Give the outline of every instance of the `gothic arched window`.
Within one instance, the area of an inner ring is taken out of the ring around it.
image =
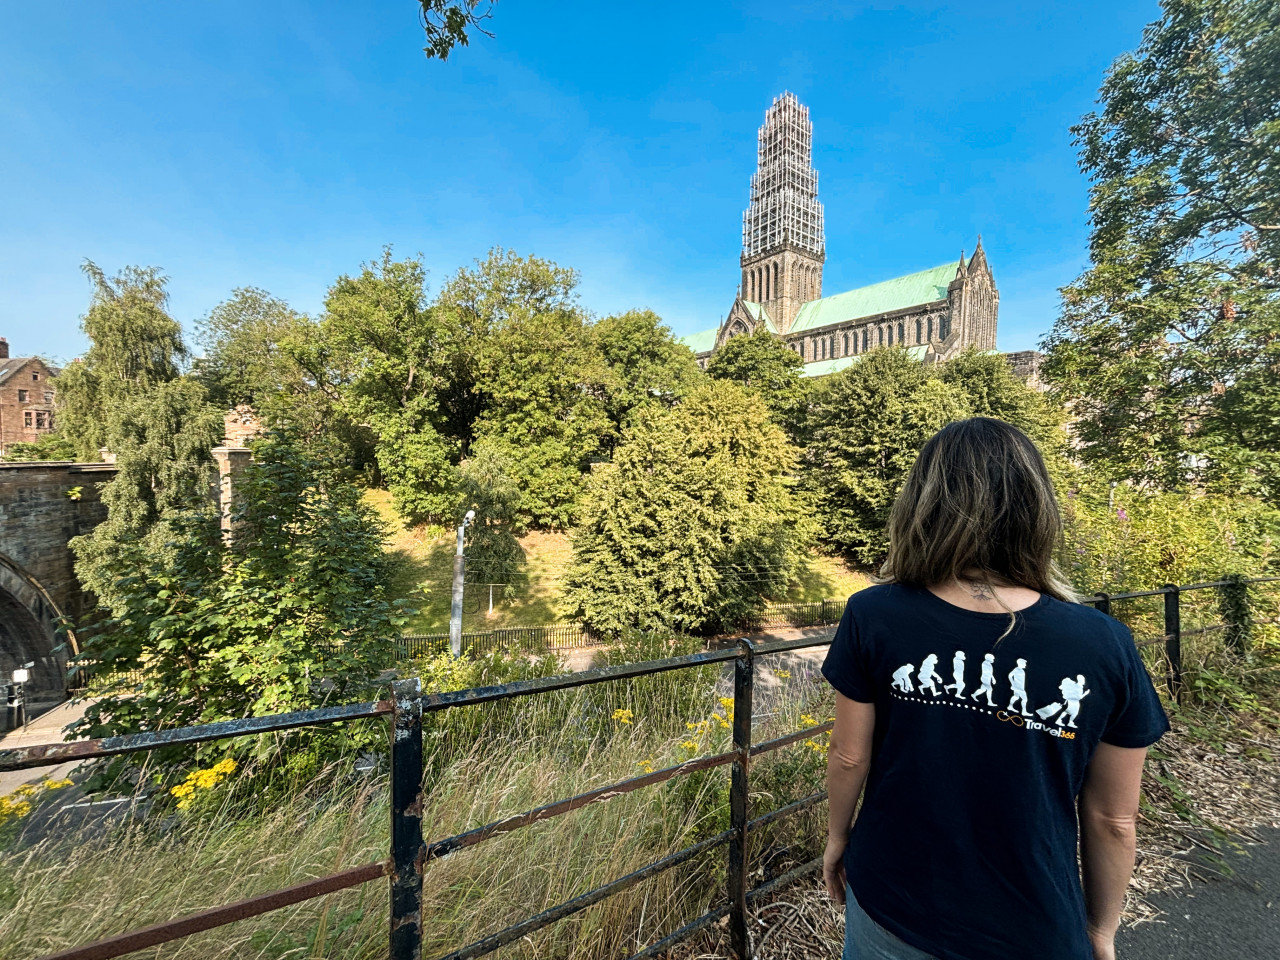
[[[846,332],[843,336],[843,355],[848,357],[849,353],[849,334]]]
[[[927,340],[931,342],[933,339],[933,318],[931,315],[927,320]]]
[[[869,336],[868,329],[864,327],[861,333],[861,351],[864,352],[867,350],[869,345],[868,340]]]
[[[905,343],[904,322],[899,320],[897,327],[898,342],[901,344]]]
[[[922,343],[922,319],[917,318],[915,325],[916,329],[915,333],[916,337],[916,343],[918,344]]]
[[[893,328],[892,324],[888,324],[887,335],[887,345],[892,346],[894,342],[893,335]]]
[[[884,327],[879,327],[877,331],[878,337],[878,346],[884,346]]]

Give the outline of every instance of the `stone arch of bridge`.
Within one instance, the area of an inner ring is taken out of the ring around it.
[[[69,626],[59,630],[66,622],[63,612],[37,580],[10,557],[0,553],[0,676],[8,678],[14,669],[28,663],[34,663],[27,691],[31,700],[60,699],[65,695],[67,660],[80,652],[77,638]]]

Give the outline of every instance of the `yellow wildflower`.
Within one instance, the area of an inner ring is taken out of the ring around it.
[[[233,758],[228,757],[210,768],[191,772],[181,784],[176,785],[170,789],[171,795],[178,799],[177,808],[186,809],[192,801],[196,791],[212,789],[236,769],[236,763]]]
[[[66,778],[57,780],[45,780],[43,786],[48,790],[57,790],[72,786],[73,784],[72,780]]]
[[[638,761],[637,766],[639,766],[644,774],[649,774],[653,772],[653,763],[652,759],[646,759],[644,760]]]
[[[788,679],[792,676],[789,670],[778,670],[776,673],[777,676],[782,679]]]
[[[633,721],[633,712],[629,709],[616,709],[612,715],[612,719],[624,725],[630,725]]]
[[[690,740],[686,740],[679,745],[686,750],[692,751],[697,749],[697,745],[694,741]]]

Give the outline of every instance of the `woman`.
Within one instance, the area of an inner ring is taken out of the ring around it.
[[[1051,558],[1061,534],[1060,514],[1042,458],[1025,434],[998,419],[974,418],[943,428],[922,450],[892,511],[882,583],[851,596],[822,671],[837,692],[836,717],[828,754],[829,830],[823,873],[830,896],[846,904],[846,960],[1111,960],[1124,893],[1133,869],[1140,780],[1146,749],[1168,730],[1167,719],[1127,627],[1075,601]],[[953,682],[944,686],[933,665],[951,659]],[[865,795],[855,824],[850,825],[865,784]]]

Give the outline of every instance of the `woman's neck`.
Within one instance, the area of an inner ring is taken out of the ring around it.
[[[999,613],[1022,610],[1034,604],[1040,598],[1040,593],[1031,589],[1005,583],[999,579],[975,570],[966,570],[955,579],[930,586],[930,592],[947,602],[964,609],[979,612]]]

